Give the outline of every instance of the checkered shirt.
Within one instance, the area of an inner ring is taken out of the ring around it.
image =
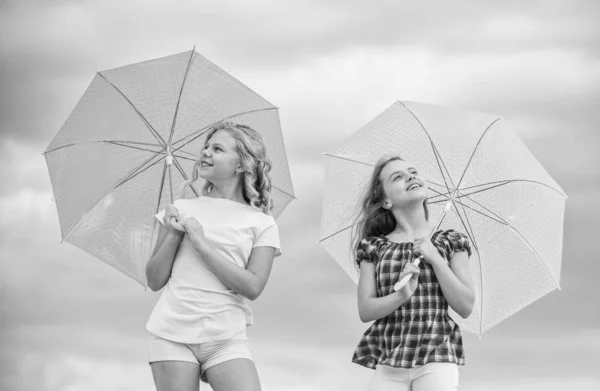
[[[389,315],[375,321],[362,337],[355,351],[352,362],[373,369],[380,364],[394,367],[411,368],[433,362],[448,362],[463,366],[465,361],[461,334],[458,326],[448,314],[448,306],[432,267],[427,262],[421,262],[417,288],[411,298]],[[358,250],[358,263],[365,261],[375,263],[376,275],[377,297],[382,297],[393,293],[393,287],[405,265],[413,259],[412,243],[396,243],[383,236],[377,237],[370,237],[361,241]],[[471,250],[467,236],[453,230],[435,232],[431,240],[442,256],[448,261],[456,251],[467,251],[471,256]]]

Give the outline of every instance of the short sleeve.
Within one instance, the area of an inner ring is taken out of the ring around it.
[[[269,218],[264,226],[260,228],[253,245],[253,248],[258,247],[264,246],[271,247],[275,248],[275,257],[280,256],[282,253],[280,246],[279,231],[276,222],[270,215]]]
[[[358,244],[356,250],[356,263],[360,268],[360,264],[364,261],[371,263],[375,263],[377,259],[377,246],[373,242],[372,238],[363,238]]]
[[[454,230],[448,230],[437,235],[435,242],[439,243],[437,247],[443,257],[444,255],[449,262],[455,252],[467,251],[469,258],[472,254],[469,238],[462,233]]]

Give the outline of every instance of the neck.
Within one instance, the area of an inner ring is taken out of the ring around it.
[[[431,234],[429,224],[425,217],[425,211],[423,205],[419,204],[418,206],[412,205],[409,207],[392,209],[392,212],[396,220],[396,226],[394,232],[410,238],[416,238],[427,237]]]
[[[246,204],[243,194],[241,183],[238,179],[237,181],[217,182],[212,182],[212,188],[208,196],[214,198],[222,198],[241,203]]]

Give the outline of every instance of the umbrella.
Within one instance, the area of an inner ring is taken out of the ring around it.
[[[398,154],[415,165],[428,182],[430,221],[437,222],[444,213],[440,229],[456,229],[468,235],[474,251],[469,263],[477,298],[472,315],[465,321],[454,313],[454,317],[463,329],[479,335],[559,286],[562,248],[563,224],[566,195],[517,136],[509,122],[494,115],[409,102],[396,102],[346,140],[336,149],[326,154],[327,168],[320,237],[320,242],[356,283],[359,276],[351,255],[351,236],[359,208],[359,199],[377,160],[384,154]]]
[[[192,166],[205,142],[205,133],[216,123],[226,120],[250,126],[262,134],[272,163],[272,194],[275,206],[272,212],[276,218],[294,198],[294,194],[282,136],[277,108],[198,53],[194,50],[104,71],[98,72],[70,115],[45,152],[63,239],[120,271],[145,286],[145,266],[155,243],[158,227],[154,214],[173,201],[173,194],[191,174]],[[194,185],[190,195],[198,196],[203,183],[200,179]]]

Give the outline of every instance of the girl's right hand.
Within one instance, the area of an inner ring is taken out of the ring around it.
[[[419,266],[418,266],[413,262],[408,262],[405,266],[399,276],[398,281],[401,281],[406,275],[411,275],[411,278],[409,280],[399,291],[400,292],[407,297],[412,296],[417,287],[420,270]]]
[[[168,231],[171,232],[176,231],[185,232],[185,231],[178,222],[180,217],[177,208],[171,204],[166,207],[165,212],[163,219],[163,222]]]

